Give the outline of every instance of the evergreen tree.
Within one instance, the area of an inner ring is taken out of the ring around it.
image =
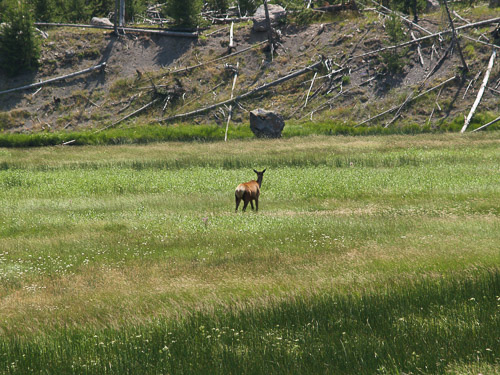
[[[38,65],[38,60],[40,53],[40,47],[35,33],[33,21],[31,15],[31,11],[24,1],[20,0],[18,3],[14,2],[8,5],[3,19],[5,23],[0,32],[0,68],[5,71],[8,75],[13,76],[24,70],[34,70]]]
[[[229,6],[228,1],[229,0],[208,0],[207,3],[209,9],[214,11],[220,14],[222,14],[226,13]]]
[[[55,10],[53,0],[31,0],[31,6],[34,12],[35,21],[42,22],[49,22],[53,21]]]
[[[380,53],[380,54],[385,65],[385,70],[392,73],[400,73],[404,68],[407,62],[406,57],[409,48],[403,48],[393,49]],[[407,37],[403,30],[402,24],[399,18],[392,13],[385,21],[385,27],[388,38],[388,45],[397,45],[407,40]]]
[[[196,27],[199,23],[201,10],[202,8],[202,4],[201,0],[167,0],[166,7],[166,14],[174,19],[179,26],[192,27]]]
[[[258,5],[256,0],[238,0],[237,2],[242,16],[252,16],[260,3],[260,0]]]

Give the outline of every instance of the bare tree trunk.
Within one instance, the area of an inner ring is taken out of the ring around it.
[[[233,108],[231,103],[230,105],[229,108],[228,120],[227,121],[225,133],[225,142],[227,141],[227,137],[229,124],[231,120]],[[231,99],[233,99],[233,95],[236,82],[238,76],[238,72],[239,62],[237,62],[236,70],[234,76],[232,88],[231,93]]]
[[[492,8],[500,7],[500,0],[490,0],[489,3],[489,7]]]
[[[119,22],[119,26],[122,27],[126,26],[125,25],[125,0],[120,0]]]
[[[115,4],[114,19],[114,32],[117,36],[118,34],[118,19],[119,5],[119,1],[121,0],[115,0]]]
[[[269,13],[267,0],[263,0],[264,8],[265,8],[266,24],[268,40],[271,53],[271,56],[273,56],[274,48],[274,43],[272,33],[272,27],[271,25]]]
[[[445,6],[445,8],[450,24],[452,31],[452,36],[454,44],[455,46],[456,44],[457,48],[462,64],[464,72],[464,73],[468,73],[469,69],[464,58],[461,47],[458,41],[456,34],[456,32],[453,21],[451,17],[447,3],[447,0],[442,0]]]

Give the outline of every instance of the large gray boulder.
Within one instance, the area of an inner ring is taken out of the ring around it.
[[[105,18],[93,17],[91,20],[91,25],[98,26],[114,26],[112,22],[107,18]]]
[[[261,138],[280,138],[283,129],[285,125],[285,123],[282,116],[276,112],[264,110],[259,108],[254,110],[250,112],[250,127],[255,136]]]
[[[252,19],[253,21],[253,30],[258,32],[263,31],[267,31],[266,18],[264,5],[260,5],[257,9]],[[286,12],[284,8],[278,5],[268,4],[269,18],[270,16],[271,26],[276,26],[280,19],[286,16]]]
[[[431,12],[436,11],[440,9],[440,4],[438,0],[426,0],[426,10],[427,12]]]

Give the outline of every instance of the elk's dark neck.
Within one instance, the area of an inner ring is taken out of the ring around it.
[[[258,176],[257,182],[259,186],[260,189],[262,182],[263,179],[263,176]]]

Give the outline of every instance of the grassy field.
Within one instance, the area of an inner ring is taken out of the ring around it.
[[[500,374],[500,132],[468,135],[442,134],[408,136],[346,137],[311,136],[276,140],[241,140],[224,143],[163,143],[140,145],[0,149],[0,373],[87,374],[329,373],[334,374]],[[266,169],[258,212],[234,213],[234,187],[255,177],[251,169]]]

